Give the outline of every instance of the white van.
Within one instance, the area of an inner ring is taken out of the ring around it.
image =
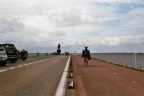
[[[3,46],[0,45],[0,64],[1,66],[5,66],[7,62],[7,53],[5,49],[4,50]]]

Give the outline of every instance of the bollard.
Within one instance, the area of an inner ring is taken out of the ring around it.
[[[69,81],[68,84],[68,89],[74,89],[74,82],[73,81]]]
[[[73,73],[70,73],[69,76],[69,78],[74,78],[74,77]]]
[[[73,69],[70,69],[69,72],[72,73],[73,71]]]

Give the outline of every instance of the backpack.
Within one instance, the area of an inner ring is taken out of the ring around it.
[[[86,57],[90,60],[91,60],[90,51],[88,50],[83,50],[82,52],[82,56],[85,57]]]

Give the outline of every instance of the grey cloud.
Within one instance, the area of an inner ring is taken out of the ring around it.
[[[6,18],[0,17],[0,27],[1,25],[0,29],[0,33],[13,32],[18,32],[24,29],[24,24],[17,19],[15,18],[10,18],[4,17]]]
[[[126,46],[131,46],[144,45],[144,35],[139,35],[141,36],[127,36],[113,37],[108,37],[104,38],[104,39],[105,44],[103,45],[119,45],[117,46],[121,45]]]
[[[60,37],[65,35],[67,33],[61,32],[58,30],[58,32],[52,32],[49,34],[56,37]]]
[[[56,22],[56,26],[61,27],[69,27],[76,26],[81,24],[81,14],[80,10],[76,9],[70,9],[72,10],[67,10],[60,12],[57,13],[57,12],[50,13],[52,14],[47,17],[49,18],[53,21]]]

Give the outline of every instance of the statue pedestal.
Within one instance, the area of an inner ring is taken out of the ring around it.
[[[61,50],[59,48],[57,51],[59,55],[61,54]]]

